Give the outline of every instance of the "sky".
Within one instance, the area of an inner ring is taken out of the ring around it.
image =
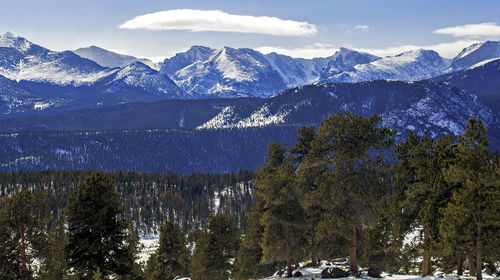
[[[1,0],[0,19],[0,34],[10,31],[35,43],[56,51],[69,50],[94,45],[120,53],[159,61],[183,51],[194,45],[200,45],[218,48],[225,46],[237,48],[252,48],[265,53],[276,52],[296,57],[323,57],[331,55],[340,47],[352,48],[381,56],[394,55],[408,50],[421,48],[437,50],[444,57],[453,57],[465,47],[475,42],[489,40],[500,40],[500,2],[496,0],[467,1],[459,0],[306,0],[98,0],[33,0],[13,1]]]

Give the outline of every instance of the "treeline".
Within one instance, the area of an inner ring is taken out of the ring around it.
[[[437,139],[411,132],[401,144],[393,145],[394,131],[380,126],[381,118],[375,115],[369,118],[340,113],[326,118],[319,127],[304,127],[299,130],[296,146],[286,148],[276,143],[269,143],[267,161],[258,171],[253,181],[257,188],[257,202],[248,215],[248,227],[242,241],[236,262],[238,279],[246,279],[266,275],[265,265],[276,263],[287,266],[285,275],[290,276],[300,261],[309,259],[314,266],[318,260],[349,255],[350,275],[359,276],[359,266],[381,268],[388,272],[421,272],[423,276],[431,275],[434,267],[448,273],[455,269],[458,275],[462,275],[465,259],[471,275],[481,280],[485,262],[494,271],[493,263],[500,261],[500,165],[498,155],[490,152],[486,128],[479,119],[470,119],[464,134],[455,139],[448,135]]]
[[[253,201],[254,189],[250,182],[254,174],[248,171],[240,171],[236,173],[220,174],[201,174],[183,175],[171,173],[167,174],[157,174],[130,172],[106,172],[102,173],[114,180],[124,208],[124,218],[132,222],[141,235],[146,234],[157,234],[162,224],[167,220],[178,223],[186,233],[192,229],[197,229],[207,224],[210,214],[220,212],[235,216],[238,222],[244,229],[244,216]],[[49,170],[45,171],[6,173],[0,173],[0,197],[10,196],[24,189],[34,193],[45,192],[49,203],[48,205],[51,215],[55,219],[63,219],[63,212],[70,195],[74,192],[81,181],[93,173],[92,171],[58,171]]]

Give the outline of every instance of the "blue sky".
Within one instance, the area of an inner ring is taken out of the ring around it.
[[[159,60],[185,50],[194,45],[203,45],[218,48],[223,46],[255,48],[264,52],[276,51],[298,57],[328,56],[341,46],[367,51],[380,55],[389,55],[420,47],[436,49],[442,56],[451,57],[472,42],[486,40],[500,40],[500,4],[498,0],[465,1],[459,0],[384,1],[362,0],[265,0],[198,0],[194,1],[164,0],[91,0],[79,1],[57,0],[25,0],[21,1],[3,1],[0,11],[0,33],[11,31],[32,41],[54,50],[65,50],[94,45],[122,53]]]

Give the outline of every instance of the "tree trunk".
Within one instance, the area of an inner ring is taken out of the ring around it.
[[[313,266],[317,266],[317,258],[316,253],[314,249],[312,249],[311,252],[310,256],[311,260],[311,265]]]
[[[25,238],[25,230],[24,226],[19,226],[19,230],[21,242],[20,251],[21,257],[20,255],[21,261],[21,273],[23,278],[27,279],[27,258],[26,256],[27,246]]]
[[[351,239],[351,246],[349,251],[350,263],[350,271],[354,273],[358,273],[357,258],[356,252],[357,246],[356,227],[356,226],[354,223],[353,226],[351,234],[352,234]]]
[[[458,255],[457,273],[458,276],[462,276],[463,274],[463,267],[464,257],[462,252],[459,252]]]
[[[422,276],[424,277],[432,274],[432,268],[431,257],[427,249],[424,248],[424,253],[422,265]],[[424,225],[424,243],[425,243],[429,235],[429,230],[428,226]]]
[[[422,277],[424,277],[430,275],[431,275],[432,272],[431,261],[429,253],[425,252],[423,257],[422,270]]]
[[[287,258],[287,273],[286,277],[292,277],[292,273],[293,271],[291,263],[291,259],[289,258]]]
[[[300,268],[299,261],[299,259],[300,258],[296,257],[294,258],[295,264],[294,263],[295,269],[296,269]]]
[[[472,250],[468,252],[468,262],[469,274],[470,276],[474,276],[476,273],[476,267],[474,259],[474,255],[472,251]]]
[[[292,268],[291,253],[291,243],[290,239],[291,239],[289,230],[288,232],[287,230],[286,239],[286,244],[287,262],[287,277],[291,277],[293,269]]]
[[[316,267],[317,263],[315,247],[315,231],[316,227],[315,218],[315,213],[314,208],[311,208],[310,212],[311,218],[311,234],[310,238],[311,242],[310,241],[311,249],[310,255],[311,257],[311,264]]]
[[[482,280],[482,245],[481,238],[482,230],[481,226],[479,226],[478,225],[477,230],[476,257],[476,279],[478,280]]]

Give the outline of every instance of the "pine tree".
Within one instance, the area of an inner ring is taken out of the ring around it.
[[[80,279],[90,279],[98,269],[104,278],[130,273],[124,270],[123,264],[120,263],[127,251],[125,245],[126,231],[128,224],[122,217],[123,211],[119,196],[112,181],[100,173],[96,173],[81,182],[76,191],[71,196],[66,207],[66,218],[68,225],[68,241],[65,250],[69,266]]]
[[[319,161],[318,155],[310,153],[312,148],[311,144],[316,135],[316,128],[313,126],[304,126],[298,130],[299,135],[296,137],[297,143],[289,151],[292,156],[292,160],[297,165],[297,173],[296,179],[301,197],[300,202],[305,212],[307,224],[305,226],[305,233],[308,244],[307,246],[310,252],[310,256],[312,264],[317,266],[318,252],[326,246],[321,246],[317,237],[318,225],[321,218],[321,199],[319,191],[319,185],[326,168]]]
[[[50,228],[48,236],[46,251],[42,265],[40,273],[42,279],[47,280],[58,280],[65,279],[67,267],[67,264],[64,253],[64,248],[66,244],[67,240],[64,224],[62,220],[58,220],[53,222]]]
[[[21,275],[21,268],[18,264],[18,254],[16,254],[17,248],[17,241],[11,238],[12,234],[9,225],[8,218],[3,209],[0,213],[0,274],[0,279],[11,280],[17,280],[19,275]]]
[[[257,171],[257,175],[253,182],[258,187],[257,195],[263,202],[264,212],[262,218],[262,223],[264,231],[261,245],[263,249],[263,262],[268,263],[281,262],[286,261],[287,273],[290,277],[292,273],[292,261],[302,257],[305,242],[303,231],[305,220],[305,214],[299,200],[300,196],[295,179],[295,169],[290,158],[285,157],[285,150],[281,145],[271,142],[268,146],[268,155],[266,159],[266,164]]]
[[[485,256],[497,253],[500,248],[500,225],[498,218],[500,214],[500,181],[498,166],[488,148],[489,144],[485,125],[477,117],[469,120],[465,133],[458,137],[457,156],[457,162],[449,167],[445,172],[445,179],[452,183],[458,183],[460,187],[453,192],[452,201],[442,211],[444,217],[441,224],[441,233],[446,239],[457,237],[472,242],[472,250],[475,254],[476,276],[478,280],[482,280],[482,267]]]
[[[318,239],[330,239],[333,233],[347,242],[349,249],[350,270],[357,275],[358,269],[357,260],[358,236],[369,215],[371,205],[377,201],[379,196],[385,193],[388,184],[383,181],[379,173],[384,167],[383,152],[393,144],[391,138],[396,132],[380,126],[381,118],[375,115],[369,118],[339,113],[323,120],[314,139],[311,143],[311,149],[310,154],[316,158],[312,162],[317,165],[322,174],[316,198],[322,198],[321,202],[323,215],[318,226]]]
[[[232,259],[236,257],[237,250],[239,239],[239,233],[235,225],[234,217],[223,214],[218,214],[210,217],[208,225],[208,232],[202,235],[198,241],[193,255],[192,264],[192,280],[206,280],[215,279],[222,280],[230,278],[233,270]]]
[[[117,278],[119,280],[140,280],[144,279],[144,275],[142,265],[137,262],[140,251],[139,236],[137,229],[131,223],[127,231],[127,232],[124,244],[124,248],[125,252],[118,261],[118,267],[121,268]]]
[[[453,143],[452,138],[447,136],[440,137],[438,140],[434,140],[427,136],[421,137],[415,133],[410,132],[407,139],[401,144],[396,146],[395,150],[398,154],[396,168],[396,172],[398,188],[395,192],[398,196],[402,193],[403,199],[399,201],[400,209],[397,215],[403,212],[406,218],[406,226],[402,233],[414,230],[419,227],[423,228],[421,232],[422,235],[420,245],[423,250],[422,277],[432,274],[432,267],[431,258],[432,254],[436,252],[436,248],[438,241],[438,223],[441,218],[439,214],[439,210],[443,205],[445,201],[449,187],[444,181],[442,170],[445,168],[445,160],[444,156]]]
[[[33,279],[33,269],[31,265],[35,258],[43,259],[43,250],[46,246],[47,237],[46,235],[48,219],[48,206],[46,193],[42,192],[33,194],[29,190],[25,189],[6,199],[0,215],[1,224],[0,229],[5,232],[2,238],[5,245],[5,249],[9,250],[4,257],[0,259],[4,263],[0,264],[6,271],[10,271],[16,279]],[[9,276],[5,275],[7,280]]]
[[[180,227],[172,222],[168,221],[161,227],[160,238],[160,244],[155,254],[155,266],[153,270],[151,279],[162,279],[171,280],[179,276],[186,276],[189,272],[189,260],[190,256],[186,244],[185,236]]]
[[[273,266],[273,264],[267,265],[261,263],[263,252],[260,243],[261,243],[264,229],[261,224],[261,220],[264,210],[262,201],[259,200],[247,214],[247,225],[245,235],[242,240],[237,256],[235,266],[236,273],[235,278],[240,280],[249,279],[256,279],[257,277],[264,276],[270,273]]]

